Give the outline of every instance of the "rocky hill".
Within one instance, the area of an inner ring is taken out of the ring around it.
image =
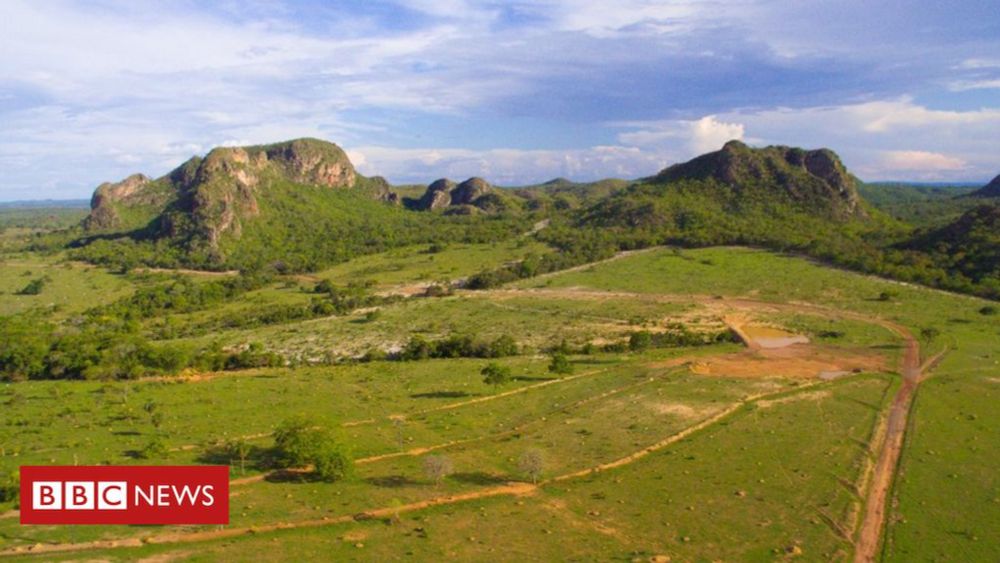
[[[383,220],[394,221],[399,216],[391,212],[397,199],[381,177],[367,178],[357,173],[344,151],[338,145],[317,139],[300,139],[267,145],[215,148],[203,157],[195,156],[163,177],[152,179],[137,173],[120,182],[101,184],[93,195],[90,214],[82,223],[87,236],[79,244],[111,236],[158,241],[180,250],[181,262],[205,265],[231,263],[236,255],[241,265],[257,255],[270,259],[291,248],[329,245],[319,240],[349,228],[354,230],[343,234],[340,243],[365,235],[366,228],[375,229]]]
[[[429,184],[423,195],[411,204],[412,209],[424,211],[444,209],[448,214],[468,214],[480,211],[487,212],[496,212],[510,209],[510,198],[503,194],[484,179],[477,177],[472,177],[458,184],[446,178],[439,179]]]
[[[88,231],[126,231],[142,229],[155,236],[176,236],[191,228],[204,235],[213,246],[226,234],[240,235],[244,222],[260,214],[260,199],[276,183],[290,183],[333,189],[358,189],[375,198],[391,199],[387,183],[380,179],[369,180],[358,175],[344,151],[335,144],[315,139],[299,139],[270,145],[239,147],[220,147],[212,150],[204,158],[195,156],[162,178],[154,180],[139,173],[117,183],[104,183],[96,189],[91,204],[91,212],[83,224]]]
[[[809,210],[821,212],[833,218],[865,217],[866,213],[862,206],[855,178],[849,174],[837,154],[828,149],[808,150],[784,146],[771,146],[763,148],[752,148],[736,140],[727,143],[721,150],[700,156],[690,161],[668,167],[653,178],[651,182],[666,184],[686,180],[713,181],[732,190],[736,197],[756,197],[764,195],[793,203]]]
[[[820,245],[838,247],[859,232],[885,226],[892,221],[866,204],[857,192],[857,180],[848,172],[834,152],[827,149],[809,150],[780,146],[752,148],[739,141],[731,141],[719,150],[667,168],[656,175],[639,181],[582,210],[575,224],[580,227],[601,229],[620,239],[622,246],[645,246],[651,244],[684,244],[689,245],[744,244],[798,248]]]

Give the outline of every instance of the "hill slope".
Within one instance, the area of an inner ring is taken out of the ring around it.
[[[153,180],[138,174],[115,184],[103,184],[95,191],[91,213],[82,225],[89,236],[79,241],[82,257],[104,262],[116,260],[114,254],[128,253],[135,245],[109,246],[107,238],[130,239],[144,249],[136,259],[141,262],[205,268],[249,268],[272,267],[282,270],[312,269],[357,255],[401,244],[446,238],[492,239],[496,223],[460,224],[455,220],[425,217],[400,209],[384,178],[367,178],[357,173],[343,150],[335,144],[315,139],[299,139],[270,145],[215,148],[204,157],[194,157],[164,177]],[[434,230],[426,228],[429,221],[440,223]]]
[[[992,288],[996,295],[1000,295],[1000,204],[986,204],[975,207],[954,221],[942,227],[919,232],[909,241],[901,246],[928,254],[933,262],[940,267],[944,268],[953,276],[960,276],[966,280]]]
[[[989,183],[971,194],[972,197],[980,197],[985,198],[1000,197],[1000,175],[998,175]]]
[[[723,243],[762,244],[787,248],[802,246],[820,240],[835,240],[852,231],[869,230],[887,221],[879,213],[869,209],[858,194],[854,177],[848,173],[835,153],[825,149],[810,151],[786,147],[753,148],[733,140],[722,149],[670,167],[656,175],[620,191],[584,210],[579,217],[577,225],[611,230],[639,245],[669,243],[706,245]]]

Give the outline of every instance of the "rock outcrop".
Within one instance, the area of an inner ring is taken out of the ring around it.
[[[655,177],[654,181],[667,183],[687,179],[703,180],[712,179],[727,185],[736,190],[770,192],[779,197],[788,198],[804,206],[824,211],[838,218],[863,217],[867,214],[862,207],[855,180],[848,172],[837,155],[829,149],[808,150],[783,146],[772,146],[756,149],[736,140],[726,143],[721,150],[700,156],[690,161],[668,167]]]
[[[117,183],[103,183],[97,187],[91,199],[91,213],[84,221],[84,226],[89,230],[110,229],[118,227],[121,223],[121,218],[117,209],[118,205],[128,205],[138,203],[145,195],[141,189],[152,180],[143,174],[134,174]]]
[[[215,148],[204,157],[194,157],[163,177],[155,180],[140,174],[133,175],[120,182],[101,184],[92,197],[91,212],[82,225],[89,231],[141,228],[158,217],[163,236],[177,236],[181,224],[193,224],[214,247],[225,232],[239,235],[243,220],[259,215],[258,192],[271,182],[286,182],[337,189],[350,189],[358,185],[359,177],[345,152],[335,144],[315,139],[298,139],[269,145]],[[393,196],[385,179],[373,179],[365,184],[373,198],[393,202]],[[124,222],[122,215],[135,218]]]
[[[415,207],[420,210],[432,210],[452,208],[449,212],[457,212],[459,208],[468,206],[484,209],[493,205],[493,198],[489,197],[495,193],[494,188],[484,179],[477,177],[472,177],[458,184],[444,178],[436,180],[429,185],[423,195],[416,203]]]

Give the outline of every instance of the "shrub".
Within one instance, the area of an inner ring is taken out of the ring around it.
[[[20,485],[19,470],[13,470],[0,475],[0,502],[15,502],[19,499]]]
[[[501,365],[495,362],[491,362],[484,367],[481,371],[481,373],[484,377],[484,383],[496,387],[509,381],[511,377],[511,371],[509,367]]]
[[[520,456],[518,463],[519,470],[530,478],[532,483],[536,483],[541,476],[544,470],[544,456],[540,449],[529,449]]]
[[[168,449],[165,443],[161,437],[155,435],[139,452],[139,457],[142,459],[149,459],[160,458],[167,454]]]
[[[558,374],[571,374],[573,371],[573,366],[566,355],[561,352],[556,352],[551,356],[551,360],[548,369],[550,372]]]
[[[518,347],[514,338],[508,335],[502,335],[492,342],[488,348],[488,353],[490,357],[505,357],[518,355]]]
[[[432,455],[424,458],[423,466],[424,471],[428,478],[432,480],[436,485],[441,483],[444,478],[453,473],[453,465],[451,460],[446,456],[436,456]]]
[[[629,342],[629,349],[632,351],[640,351],[648,349],[652,344],[652,335],[647,331],[640,331],[638,332],[634,332],[630,335]]]
[[[37,295],[41,293],[46,283],[46,282],[43,278],[39,278],[31,281],[23,288],[16,293],[22,295]]]
[[[345,446],[325,436],[317,444],[317,449],[313,454],[312,461],[315,473],[320,479],[330,482],[341,480],[350,476],[353,470],[353,461]]]
[[[312,420],[301,416],[284,421],[274,432],[275,445],[274,450],[276,463],[281,467],[301,467],[312,465],[316,476],[327,481],[337,481],[349,476],[353,469],[353,461],[346,447],[335,439],[326,429],[318,428]]]

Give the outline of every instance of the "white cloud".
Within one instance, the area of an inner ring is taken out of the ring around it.
[[[952,91],[959,92],[972,90],[993,89],[1000,89],[1000,79],[986,79],[984,80],[966,80],[956,81],[949,84],[949,89]]]
[[[731,140],[742,140],[744,136],[744,125],[739,123],[727,123],[719,121],[713,114],[694,122],[692,126],[692,138],[690,142],[691,148],[698,154],[704,153],[720,149],[725,143]]]
[[[720,121],[715,115],[709,115],[696,120],[671,120],[648,122],[626,122],[612,125],[639,128],[635,130],[619,134],[618,139],[623,145],[670,151],[672,156],[683,157],[690,157],[720,149],[729,140],[743,140],[746,129],[742,123]]]
[[[961,69],[967,69],[976,70],[981,69],[1000,68],[1000,59],[974,58],[963,60],[960,64],[956,65],[956,68]]]
[[[939,153],[924,151],[885,151],[882,156],[882,163],[887,171],[904,172],[935,172],[960,170],[964,169],[967,163],[962,159]]]
[[[596,146],[584,149],[568,150],[538,150],[504,149],[474,150],[450,148],[402,149],[387,147],[364,146],[349,149],[348,153],[359,170],[364,174],[385,176],[394,183],[427,183],[443,176],[459,180],[474,176],[481,176],[496,184],[512,186],[543,182],[556,177],[566,177],[576,180],[587,181],[610,177],[633,178],[653,174],[667,164],[663,156],[633,147],[613,146]],[[355,155],[360,155],[360,161],[353,160]]]
[[[837,151],[853,171],[865,179],[972,180],[993,177],[999,168],[1000,137],[995,134],[1000,125],[1000,109],[987,108],[967,111],[934,110],[918,104],[908,98],[835,106],[738,111],[703,117],[695,121],[670,120],[618,123],[612,125],[628,129],[617,137],[622,144],[658,151],[665,155],[686,158],[697,152],[717,149],[726,137],[743,138],[755,145],[780,144],[811,148],[826,147]]]

